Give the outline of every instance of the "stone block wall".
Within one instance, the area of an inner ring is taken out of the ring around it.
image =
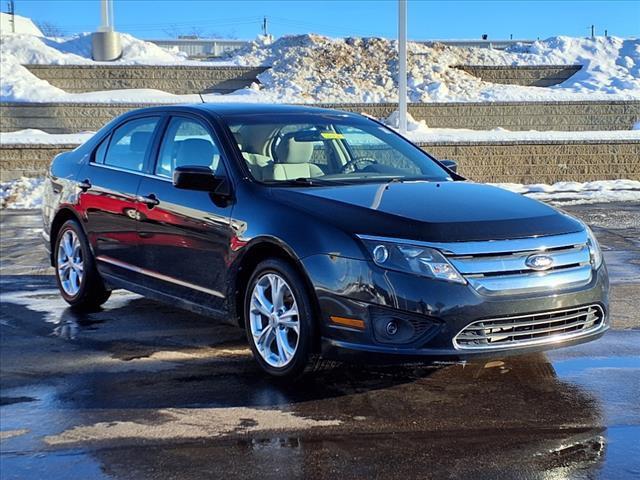
[[[495,66],[473,65],[458,65],[453,67],[462,70],[487,82],[502,84],[509,84],[527,86],[547,87],[562,83],[567,80],[582,68],[581,65],[546,65],[524,66]]]
[[[516,131],[538,130],[549,131],[630,130],[635,123],[640,121],[640,101],[596,101],[592,102],[506,102],[484,103],[415,103],[409,105],[409,113],[417,120],[424,120],[431,128],[462,128],[482,130],[490,130],[499,127]],[[88,130],[97,130],[114,117],[132,109],[144,107],[149,104],[61,103],[0,103],[0,131],[12,131],[30,128],[40,129],[50,133],[72,133]],[[378,118],[388,117],[398,106],[392,103],[376,104],[319,104],[315,106],[368,114]]]
[[[621,141],[525,142],[457,143],[447,142],[424,143],[419,146],[437,158],[457,160],[460,174],[472,180],[482,182],[551,183],[559,181],[586,181],[623,178],[640,181],[640,141]],[[0,167],[2,182],[21,176],[40,176],[44,175],[52,158],[60,152],[72,149],[76,145],[14,145],[0,144]]]
[[[269,67],[211,67],[170,65],[166,66],[132,65],[121,66],[117,65],[25,65],[34,75],[69,93],[125,89],[155,89],[177,94],[216,93],[225,94],[248,86],[254,82],[258,82],[257,76]]]

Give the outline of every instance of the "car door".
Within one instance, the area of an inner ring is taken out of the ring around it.
[[[149,158],[153,137],[162,117],[155,115],[128,120],[118,126],[98,145],[90,160],[80,173],[82,191],[79,196],[79,205],[86,219],[85,227],[96,257],[99,270],[105,274],[131,279],[131,273],[138,266],[137,205],[136,195],[138,187]]]
[[[175,166],[197,165],[210,167],[218,176],[226,175],[226,170],[219,142],[207,123],[195,117],[175,115],[171,117],[166,127],[157,155],[157,159],[149,175],[143,178],[138,189],[138,231],[141,248],[140,259],[146,272],[146,287],[211,308],[221,310],[224,306],[229,247],[233,234],[230,224],[232,205],[230,201],[218,198],[210,192],[177,189],[171,180]]]

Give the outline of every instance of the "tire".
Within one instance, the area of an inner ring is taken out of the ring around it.
[[[272,376],[287,379],[296,379],[308,372],[316,370],[320,362],[320,357],[313,352],[317,331],[310,295],[300,274],[288,263],[279,259],[268,259],[258,265],[250,278],[244,297],[245,328],[248,341],[254,357],[260,369]],[[279,285],[283,289],[282,302],[274,301],[273,292],[274,285]],[[273,312],[279,306],[283,317],[267,317],[267,312]],[[262,290],[267,306],[259,301],[256,296]],[[297,315],[290,315],[296,306]],[[284,285],[277,282],[276,278],[283,280]],[[297,321],[297,333],[294,325]],[[269,304],[275,308],[269,309]],[[293,343],[295,347],[291,353]]]
[[[76,309],[90,311],[98,308],[107,301],[111,293],[106,287],[96,268],[95,261],[84,232],[76,220],[68,220],[61,227],[56,238],[54,249],[54,261],[56,282],[62,296],[66,302]]]

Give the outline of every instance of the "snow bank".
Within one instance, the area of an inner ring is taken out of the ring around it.
[[[436,44],[431,46],[409,43],[410,59],[408,71],[409,97],[412,102],[618,100],[640,99],[640,39],[624,39],[613,37],[580,38],[555,37],[529,45],[520,44],[505,50],[455,47]],[[211,94],[206,96],[207,102],[279,102],[298,103],[397,102],[397,64],[396,41],[379,38],[356,38],[334,39],[313,34],[283,37],[272,43],[254,42],[223,61],[195,62],[186,60],[184,55],[123,34],[123,58],[113,64],[154,64],[271,66],[259,77],[260,83],[224,96]],[[151,90],[112,91],[77,94],[68,94],[37,78],[20,65],[29,63],[66,65],[73,64],[96,64],[91,59],[91,38],[88,33],[69,38],[61,39],[22,35],[3,35],[0,39],[3,75],[0,84],[0,99],[6,101],[125,102],[191,102],[200,100],[196,95],[177,95]],[[488,83],[452,66],[459,65],[546,65],[551,64],[581,64],[583,69],[563,84],[544,88]]]
[[[0,69],[2,73],[0,80],[0,100],[5,101],[49,102],[53,101],[68,102],[169,102],[200,101],[197,95],[178,96],[155,90],[128,90],[108,92],[92,92],[84,94],[70,94],[50,84],[34,75],[22,65],[27,64],[72,65],[95,65],[101,63],[91,60],[91,34],[86,33],[68,38],[52,38],[21,34],[0,36]],[[104,62],[110,65],[161,64],[169,65],[193,63],[185,60],[186,56],[180,52],[164,49],[152,43],[143,41],[127,34],[121,34],[123,53],[121,59],[115,62]]]
[[[33,22],[30,18],[25,17],[18,15],[12,15],[2,12],[0,15],[0,32],[3,34],[26,34],[42,36],[42,32],[40,30]]]
[[[497,183],[493,185],[543,201],[561,205],[592,203],[600,203],[624,201],[631,201],[640,202],[640,181],[623,180],[615,180],[584,182],[559,182],[551,185],[545,184],[534,184],[526,185],[510,183]]]
[[[431,46],[409,43],[410,59],[408,70],[409,99],[413,102],[506,101],[541,101],[619,99],[640,99],[640,40],[609,37],[584,38],[554,37],[528,46],[521,44],[503,51],[488,49],[455,47],[438,44]],[[336,102],[397,102],[397,58],[395,41],[377,38],[357,38],[333,39],[317,35],[285,36],[268,46],[254,43],[236,53],[232,60],[237,65],[268,65],[273,67],[260,76],[261,90],[275,96],[279,101]],[[579,64],[583,66],[579,73],[560,85],[546,88],[491,84],[453,67],[455,65],[546,65]]]
[[[23,209],[40,208],[42,204],[43,186],[43,179],[39,178],[29,178],[23,177],[16,180],[0,183],[0,208]]]

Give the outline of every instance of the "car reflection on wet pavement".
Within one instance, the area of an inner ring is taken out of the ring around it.
[[[79,314],[68,309],[55,290],[55,282],[43,263],[37,242],[25,246],[23,230],[32,229],[38,217],[2,218],[14,233],[3,239],[3,275],[1,281],[0,478],[96,479],[273,478],[527,478],[540,479],[599,478],[608,479],[640,477],[640,319],[640,278],[633,273],[638,253],[621,240],[634,234],[611,235],[610,248],[635,258],[620,277],[618,296],[613,295],[614,329],[599,341],[543,354],[474,363],[380,367],[340,364],[289,386],[264,377],[254,365],[241,330],[212,324],[208,319],[119,290],[99,313]],[[7,245],[20,243],[24,255],[4,255]]]

